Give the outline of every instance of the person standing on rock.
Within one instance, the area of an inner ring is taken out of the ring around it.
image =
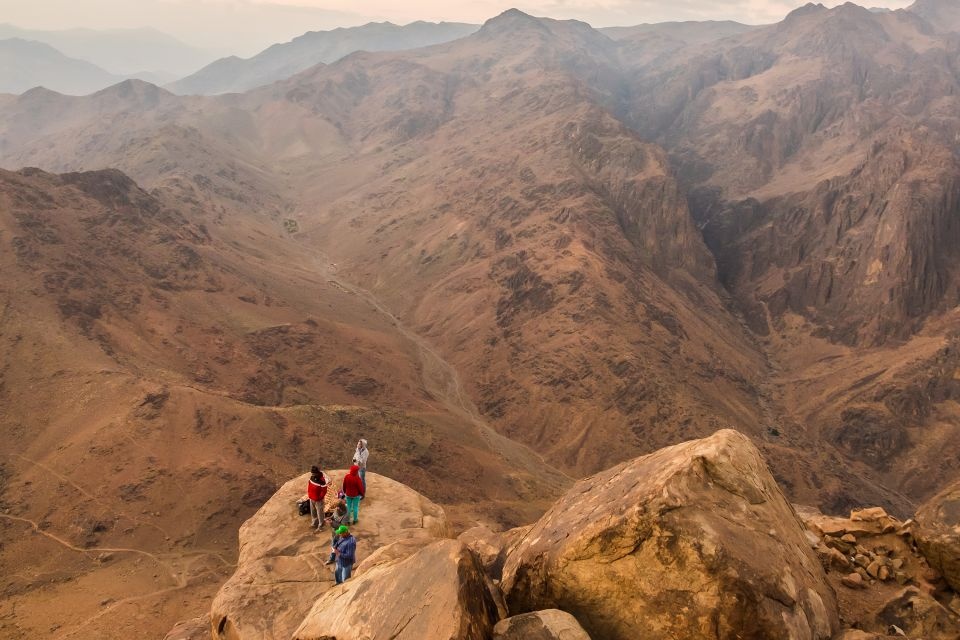
[[[344,478],[342,483],[341,492],[344,494],[349,516],[351,520],[350,524],[357,524],[359,517],[359,508],[360,500],[365,496],[365,485],[359,473],[359,467],[355,463]]]
[[[349,517],[346,504],[343,499],[339,499],[331,515],[328,519],[331,523],[332,535],[331,545],[335,548],[338,538],[338,529],[347,524]],[[328,560],[325,564],[332,564],[335,560],[335,554],[332,550]]]
[[[338,537],[333,547],[333,551],[336,558],[335,579],[336,584],[341,584],[346,581],[350,577],[356,558],[356,538],[351,535],[347,526],[341,525],[337,530]]]
[[[323,530],[325,520],[324,501],[327,491],[329,481],[325,474],[316,466],[311,467],[311,474],[308,484],[308,496],[310,504],[310,510],[312,521],[312,525],[318,531]]]
[[[353,463],[359,467],[361,480],[366,488],[365,475],[369,453],[366,439],[361,438],[358,442],[353,459]]]

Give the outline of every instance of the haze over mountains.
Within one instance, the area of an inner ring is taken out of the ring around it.
[[[172,76],[179,77],[194,71],[210,61],[216,54],[189,45],[167,34],[150,28],[98,30],[87,29],[51,30],[23,29],[11,24],[0,24],[0,39],[16,38],[45,43],[69,57],[87,61],[120,76],[153,73],[160,78]]]
[[[478,29],[420,49],[355,53],[284,77],[308,41],[329,45],[329,35],[313,34],[236,63],[242,83],[274,82],[243,93],[183,96],[133,79],[81,98],[38,89],[0,98],[0,238],[4,243],[0,349],[4,350],[0,431],[16,452],[4,464],[4,569],[29,556],[37,579],[15,578],[0,610],[40,636],[50,629],[45,598],[73,601],[67,577],[101,585],[125,576],[107,613],[90,620],[83,602],[64,609],[56,625],[119,638],[138,624],[121,591],[142,593],[161,631],[183,611],[162,589],[186,590],[198,599],[226,575],[234,527],[282,481],[315,460],[336,465],[358,430],[368,434],[382,469],[453,509],[459,522],[527,523],[574,478],[683,440],[732,426],[754,439],[789,498],[834,512],[877,503],[904,517],[960,474],[960,316],[960,158],[960,40],[949,0],[923,0],[909,10],[878,13],[855,6],[806,5],[775,25],[677,24],[609,30],[506,11]],[[91,548],[147,548],[155,558],[145,565],[75,557],[54,539],[25,534],[34,528]],[[212,68],[203,92],[235,91]],[[56,501],[61,488],[83,496],[65,510]]]
[[[0,40],[0,92],[18,94],[38,85],[46,86],[64,93],[74,95],[84,95],[119,82],[124,79],[90,63],[80,60],[66,57],[54,48],[42,43],[15,38]]]
[[[358,27],[306,33],[286,43],[274,45],[247,60],[233,56],[221,59],[166,87],[175,93],[208,95],[232,92],[240,92],[281,80],[321,63],[330,63],[356,51],[391,51],[417,48],[450,41],[473,33],[480,26],[471,24],[416,22],[402,26],[386,23],[371,23]]]

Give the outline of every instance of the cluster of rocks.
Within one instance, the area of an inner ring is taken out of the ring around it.
[[[241,529],[241,555],[237,573],[221,590],[202,636],[223,640],[251,638],[313,640],[590,640],[765,638],[771,640],[861,640],[892,634],[935,640],[960,637],[957,615],[937,599],[937,587],[923,578],[922,570],[933,570],[920,556],[911,523],[902,523],[878,509],[855,511],[849,519],[833,518],[808,509],[795,510],[784,497],[753,444],[741,434],[727,429],[705,439],[676,445],[581,480],[535,524],[497,534],[481,526],[449,539],[441,509],[404,485],[369,473],[373,502],[365,506],[364,522],[376,522],[375,530],[360,530],[360,564],[345,585],[334,586],[319,562],[328,547],[301,526],[291,511],[305,478],[291,482]],[[895,590],[869,618],[853,608],[860,586]],[[189,632],[203,623],[178,627],[177,640],[200,638]]]
[[[807,534],[831,583],[839,595],[842,624],[855,628],[857,635],[844,636],[849,639],[894,636],[933,639],[960,638],[960,598],[925,552],[921,541],[929,537],[924,521],[935,527],[934,520],[920,513],[917,520],[901,521],[878,507],[855,510],[846,518],[825,515],[807,507],[796,507],[807,529]]]
[[[901,586],[914,580],[908,570],[911,564],[926,564],[912,540],[912,521],[902,522],[878,507],[854,510],[848,519],[826,516],[801,507],[797,510],[811,534],[825,571],[839,571],[844,573],[840,584],[853,589],[865,588],[876,581],[885,582],[894,581]]]

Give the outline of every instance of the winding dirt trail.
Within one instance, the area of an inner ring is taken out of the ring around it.
[[[71,551],[85,555],[96,553],[124,553],[142,556],[154,563],[166,573],[173,585],[152,591],[134,595],[112,602],[94,614],[70,626],[54,637],[61,639],[72,637],[85,628],[124,605],[159,597],[185,589],[198,580],[235,568],[236,564],[229,561],[219,552],[203,549],[195,549],[181,552],[160,554],[134,548],[120,547],[79,547],[54,533],[42,529],[36,521],[26,518],[0,513],[2,519],[27,525],[37,534],[46,538]],[[195,573],[191,572],[194,566],[202,558],[214,558],[220,564],[217,568]],[[180,566],[176,566],[176,561],[186,561]]]
[[[576,479],[547,463],[541,455],[532,449],[499,433],[486,422],[464,388],[458,372],[429,342],[407,326],[371,292],[339,277],[327,257],[320,254],[321,268],[326,274],[327,282],[365,302],[395,327],[399,334],[416,347],[420,358],[422,380],[427,391],[440,401],[450,412],[475,428],[480,437],[490,450],[508,462],[511,467],[528,473],[539,478],[558,491],[568,486]]]
[[[27,457],[21,454],[7,454],[11,457],[18,458],[27,463],[43,470],[49,473],[75,489],[82,495],[93,502],[109,507],[112,510],[116,510],[116,505],[105,502],[101,499],[70,478],[58,472],[49,466],[36,460]],[[118,514],[137,525],[153,528],[160,533],[166,538],[172,538],[171,534],[155,523],[147,522],[122,511],[118,511]]]

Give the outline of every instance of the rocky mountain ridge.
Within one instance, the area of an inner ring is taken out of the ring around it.
[[[533,525],[497,534],[483,528],[467,531],[456,540],[445,537],[442,510],[402,485],[376,475],[371,478],[371,502],[352,531],[359,541],[360,566],[345,584],[333,586],[320,562],[326,555],[326,535],[311,534],[293,511],[306,476],[290,481],[241,529],[241,562],[233,579],[221,590],[208,620],[178,626],[167,639],[295,638],[305,640],[360,638],[517,639],[536,629],[536,638],[712,638],[745,637],[861,640],[892,635],[930,640],[953,638],[960,630],[960,599],[916,547],[917,525],[890,517],[881,509],[860,509],[845,520],[800,507],[800,516],[782,495],[756,449],[744,435],[723,430],[707,438],[670,447],[580,481]],[[256,582],[256,592],[237,591],[237,583]],[[255,566],[267,571],[267,582],[252,578]],[[956,554],[956,536],[947,546]]]
[[[280,81],[319,64],[328,64],[356,51],[393,51],[418,48],[450,41],[473,33],[479,26],[459,23],[430,23],[421,21],[402,26],[389,23],[371,23],[357,27],[308,32],[286,43],[273,45],[255,56],[245,59],[234,56],[217,60],[190,75],[169,84],[165,87],[177,94],[190,95],[210,95],[245,91]]]

